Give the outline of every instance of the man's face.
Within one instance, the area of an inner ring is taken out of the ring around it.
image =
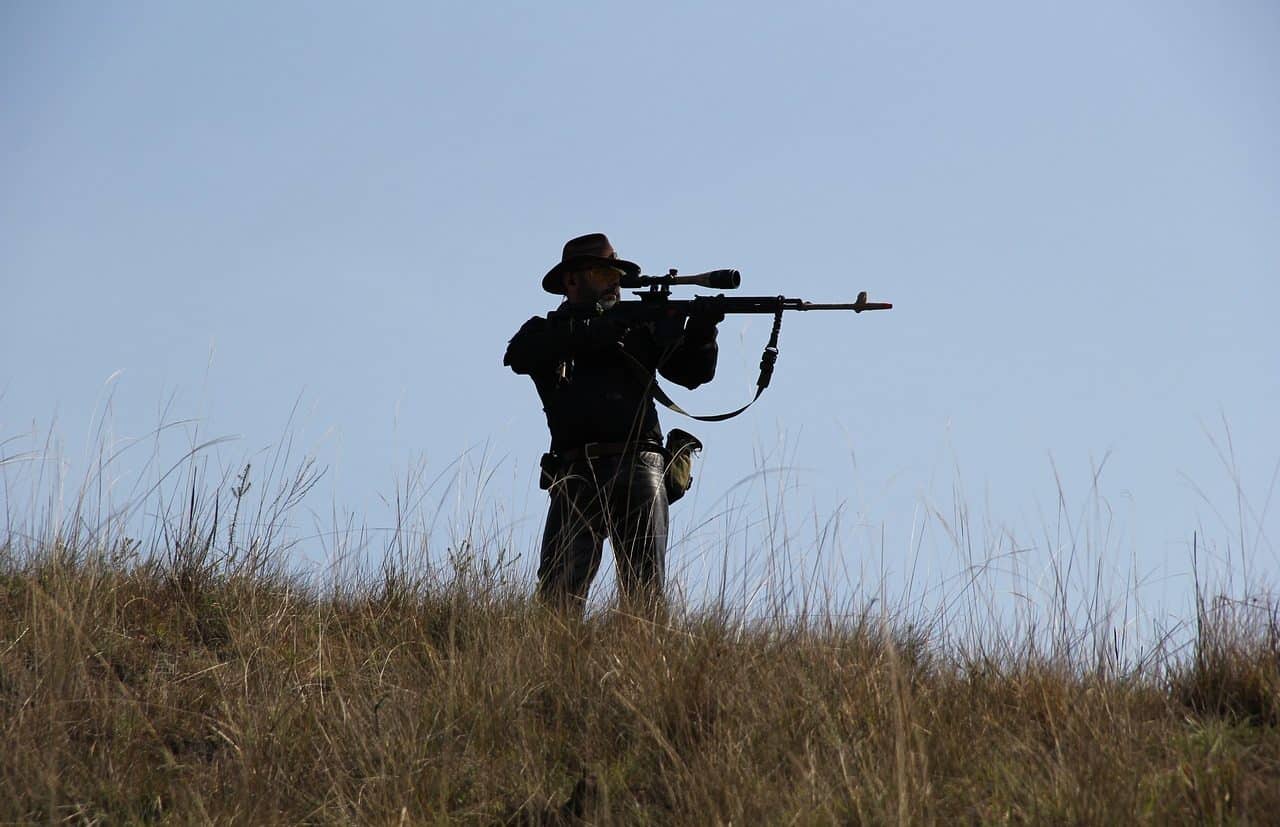
[[[566,295],[571,303],[580,304],[599,303],[606,308],[611,306],[620,299],[620,279],[623,273],[614,267],[598,266],[588,269],[574,272],[566,275],[565,279]]]

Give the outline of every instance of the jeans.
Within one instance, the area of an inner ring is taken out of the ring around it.
[[[643,450],[630,454],[575,461],[562,471],[550,489],[551,499],[543,538],[538,576],[538,596],[548,603],[580,613],[602,558],[603,541],[608,537],[614,551],[620,594],[624,606],[653,612],[662,604],[668,534],[668,504],[664,481],[664,456],[657,451]]]

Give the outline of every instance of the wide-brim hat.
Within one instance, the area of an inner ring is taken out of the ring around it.
[[[542,281],[542,288],[552,294],[563,294],[562,274],[573,270],[584,269],[594,266],[604,266],[616,268],[625,274],[633,276],[639,275],[641,268],[637,264],[619,258],[606,236],[602,233],[593,233],[573,238],[564,245],[561,261],[548,271]]]

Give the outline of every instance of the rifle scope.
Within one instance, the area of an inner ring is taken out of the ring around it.
[[[717,289],[737,289],[741,283],[741,276],[737,269],[721,269],[680,277],[674,269],[664,276],[623,276],[620,281],[620,286],[624,288],[655,287],[664,287],[682,285],[702,286]]]

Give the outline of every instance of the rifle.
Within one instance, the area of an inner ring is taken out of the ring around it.
[[[596,307],[562,309],[549,314],[548,319],[579,318],[585,316],[608,316],[627,326],[651,323],[664,319],[676,319],[695,315],[772,314],[774,318],[770,338],[762,354],[756,392],[751,402],[732,412],[711,416],[696,416],[687,412],[669,398],[646,368],[623,350],[624,355],[651,380],[654,397],[666,407],[690,418],[705,421],[722,421],[740,414],[753,404],[769,385],[779,352],[778,343],[784,311],[851,310],[856,313],[871,310],[890,310],[894,305],[886,302],[869,302],[865,291],[860,292],[853,303],[818,303],[782,296],[695,296],[690,299],[671,299],[671,287],[684,285],[709,287],[715,289],[737,289],[742,281],[737,269],[722,269],[681,277],[675,268],[663,276],[624,275],[619,282],[622,288],[649,288],[635,291],[640,300],[619,302],[607,309]]]

